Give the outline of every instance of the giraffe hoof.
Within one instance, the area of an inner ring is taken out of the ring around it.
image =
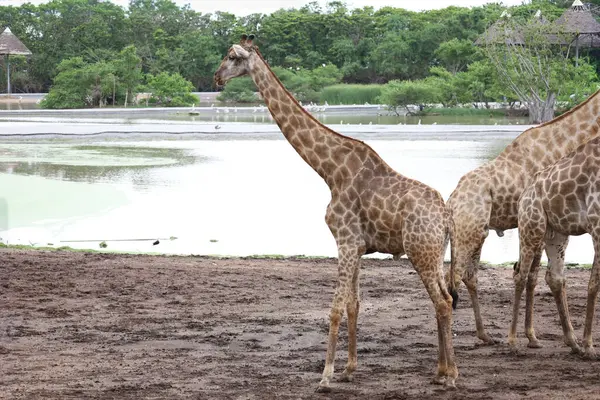
[[[516,356],[520,355],[520,352],[518,348],[515,344],[509,344],[509,351],[512,355]]]
[[[543,348],[543,345],[536,339],[529,341],[528,346],[530,348]]]
[[[442,385],[446,384],[446,377],[444,376],[435,376],[432,380],[432,382],[433,384]]]
[[[581,348],[577,345],[571,345],[571,354],[582,356],[584,356],[584,353]]]
[[[339,381],[342,382],[352,382],[353,380],[354,379],[352,374],[351,373],[345,374],[347,373],[344,373],[340,376]]]
[[[316,390],[316,392],[321,393],[327,393],[331,392],[331,388],[329,385],[329,380],[327,379],[322,379],[318,386]]]
[[[455,380],[451,378],[448,378],[446,381],[445,385],[446,389],[451,390],[456,390],[457,388],[455,382]]]
[[[331,391],[331,386],[319,385],[316,390],[317,393],[330,393]]]
[[[595,360],[598,358],[594,349],[588,348],[587,350],[586,348],[582,355],[582,358],[586,360]]]

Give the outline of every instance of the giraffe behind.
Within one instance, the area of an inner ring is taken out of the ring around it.
[[[516,351],[516,327],[518,319],[519,303],[525,284],[527,284],[525,328],[530,347],[541,347],[533,328],[533,294],[544,244],[549,262],[546,279],[556,301],[563,330],[565,343],[570,346],[574,353],[581,353],[570,321],[565,287],[566,281],[564,274],[564,258],[569,236],[589,233],[592,237],[595,254],[589,282],[586,316],[584,332],[584,355],[590,358],[595,358],[591,334],[595,308],[600,282],[600,137],[591,140],[560,161],[539,173],[532,184],[524,191],[519,203],[519,221],[520,254],[519,261],[515,266],[515,298],[513,306],[513,317],[509,335],[509,344],[512,350]]]
[[[254,81],[275,121],[288,141],[302,158],[327,184],[331,192],[331,201],[326,210],[325,220],[337,243],[339,264],[337,285],[331,310],[326,362],[318,391],[329,391],[333,372],[339,326],[345,310],[348,318],[348,361],[341,380],[350,381],[357,366],[356,330],[359,307],[359,277],[361,256],[373,252],[389,253],[397,257],[406,253],[419,275],[434,305],[438,330],[439,350],[437,374],[433,381],[454,387],[458,372],[454,358],[451,329],[453,300],[443,276],[443,260],[446,242],[451,235],[451,219],[440,194],[425,184],[398,174],[370,147],[362,142],[342,135],[323,125],[305,110],[284,87],[272,71],[250,38],[244,35],[241,42],[232,46],[215,74],[215,83],[222,85],[232,78],[248,74]]]
[[[600,135],[600,90],[584,102],[565,114],[537,127],[531,128],[522,133],[493,160],[469,172],[463,176],[449,198],[447,204],[451,210],[455,228],[454,239],[451,243],[456,282],[452,286],[458,288],[462,279],[471,296],[478,338],[487,344],[496,343],[485,331],[481,315],[477,291],[477,273],[483,244],[490,230],[494,230],[502,237],[504,230],[517,228],[518,219],[518,200],[526,186],[530,183],[537,172],[553,164],[582,144]]]

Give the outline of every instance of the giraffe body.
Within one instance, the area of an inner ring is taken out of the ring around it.
[[[447,204],[451,211],[454,225],[454,239],[451,244],[455,274],[454,287],[459,287],[461,280],[465,283],[472,301],[476,324],[477,336],[486,343],[491,344],[497,342],[485,332],[477,292],[477,275],[482,247],[490,230],[495,230],[501,237],[504,230],[518,228],[518,201],[525,188],[531,183],[536,173],[555,163],[581,145],[600,134],[600,90],[569,112],[549,122],[527,130],[520,135],[493,160],[464,175],[449,198]]]
[[[443,276],[443,263],[444,251],[451,234],[451,219],[440,194],[423,183],[400,175],[384,162],[374,150],[363,142],[342,135],[324,126],[307,112],[282,85],[251,41],[244,37],[239,45],[233,45],[215,75],[215,83],[222,84],[233,78],[247,74],[252,77],[275,121],[286,138],[305,162],[319,174],[330,188],[331,201],[326,210],[325,220],[336,241],[339,261],[338,280],[331,309],[326,362],[318,391],[329,391],[332,376],[339,326],[345,311],[348,318],[348,362],[341,379],[350,381],[357,366],[357,346],[356,335],[359,306],[359,276],[361,255],[374,252],[391,253],[396,258],[403,254],[408,256],[422,280],[434,304],[438,329],[439,349],[438,367],[435,382],[454,387],[458,373],[454,358],[451,330],[452,312],[452,299]]]
[[[557,304],[566,344],[576,353],[581,352],[573,331],[569,316],[566,292],[566,281],[564,275],[564,258],[569,236],[589,233],[592,237],[595,253],[589,284],[584,335],[584,356],[595,357],[591,334],[597,296],[600,285],[600,138],[595,138],[578,148],[571,154],[539,173],[532,184],[525,190],[519,203],[519,228],[520,250],[519,262],[515,266],[514,280],[516,285],[512,324],[509,333],[509,345],[516,351],[516,328],[518,317],[520,298],[524,288],[527,284],[525,328],[530,347],[539,347],[533,327],[533,295],[542,252],[545,247],[549,263],[545,279],[551,290]]]

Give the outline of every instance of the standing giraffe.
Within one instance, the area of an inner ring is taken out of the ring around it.
[[[342,375],[342,381],[350,381],[357,366],[356,330],[359,307],[359,269],[361,255],[376,252],[389,253],[397,257],[406,253],[421,278],[434,304],[437,322],[439,343],[439,358],[435,382],[454,388],[458,373],[454,358],[451,330],[453,298],[448,291],[443,274],[443,259],[451,221],[440,193],[422,183],[400,175],[384,162],[374,150],[363,142],[342,135],[326,127],[307,112],[283,86],[253,43],[254,36],[243,35],[240,43],[232,46],[213,77],[217,85],[223,85],[230,79],[248,74],[254,81],[275,121],[285,137],[304,161],[322,177],[331,190],[331,201],[326,210],[325,220],[336,241],[338,249],[338,282],[332,303],[326,362],[318,391],[328,391],[333,372],[338,331],[345,307],[348,317],[348,363]]]
[[[520,135],[493,160],[464,175],[448,199],[447,205],[451,210],[454,226],[454,235],[451,244],[452,261],[455,269],[453,287],[458,289],[461,278],[470,293],[476,323],[477,337],[487,344],[496,343],[484,330],[477,293],[477,275],[482,247],[490,229],[495,230],[500,237],[504,230],[517,228],[517,216],[518,200],[526,186],[531,182],[536,173],[553,164],[582,144],[599,135],[600,129],[600,90],[584,102],[561,116],[539,126],[528,129]]]
[[[512,350],[516,351],[516,330],[520,300],[525,284],[527,284],[526,318],[525,327],[530,347],[541,347],[535,336],[533,325],[533,293],[537,280],[537,274],[544,243],[549,263],[545,279],[551,289],[557,305],[563,330],[565,343],[576,353],[581,353],[570,321],[565,287],[567,283],[563,273],[565,252],[570,235],[591,234],[595,253],[588,289],[586,316],[584,332],[584,357],[595,358],[591,334],[595,308],[600,282],[600,136],[580,146],[571,154],[539,173],[532,184],[526,188],[519,202],[519,213],[518,217],[520,246],[520,256],[515,268],[514,279],[516,284],[512,323],[510,328],[508,342]]]

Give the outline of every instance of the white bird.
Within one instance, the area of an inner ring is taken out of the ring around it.
[[[418,124],[419,125],[421,125],[421,119],[419,119]]]

